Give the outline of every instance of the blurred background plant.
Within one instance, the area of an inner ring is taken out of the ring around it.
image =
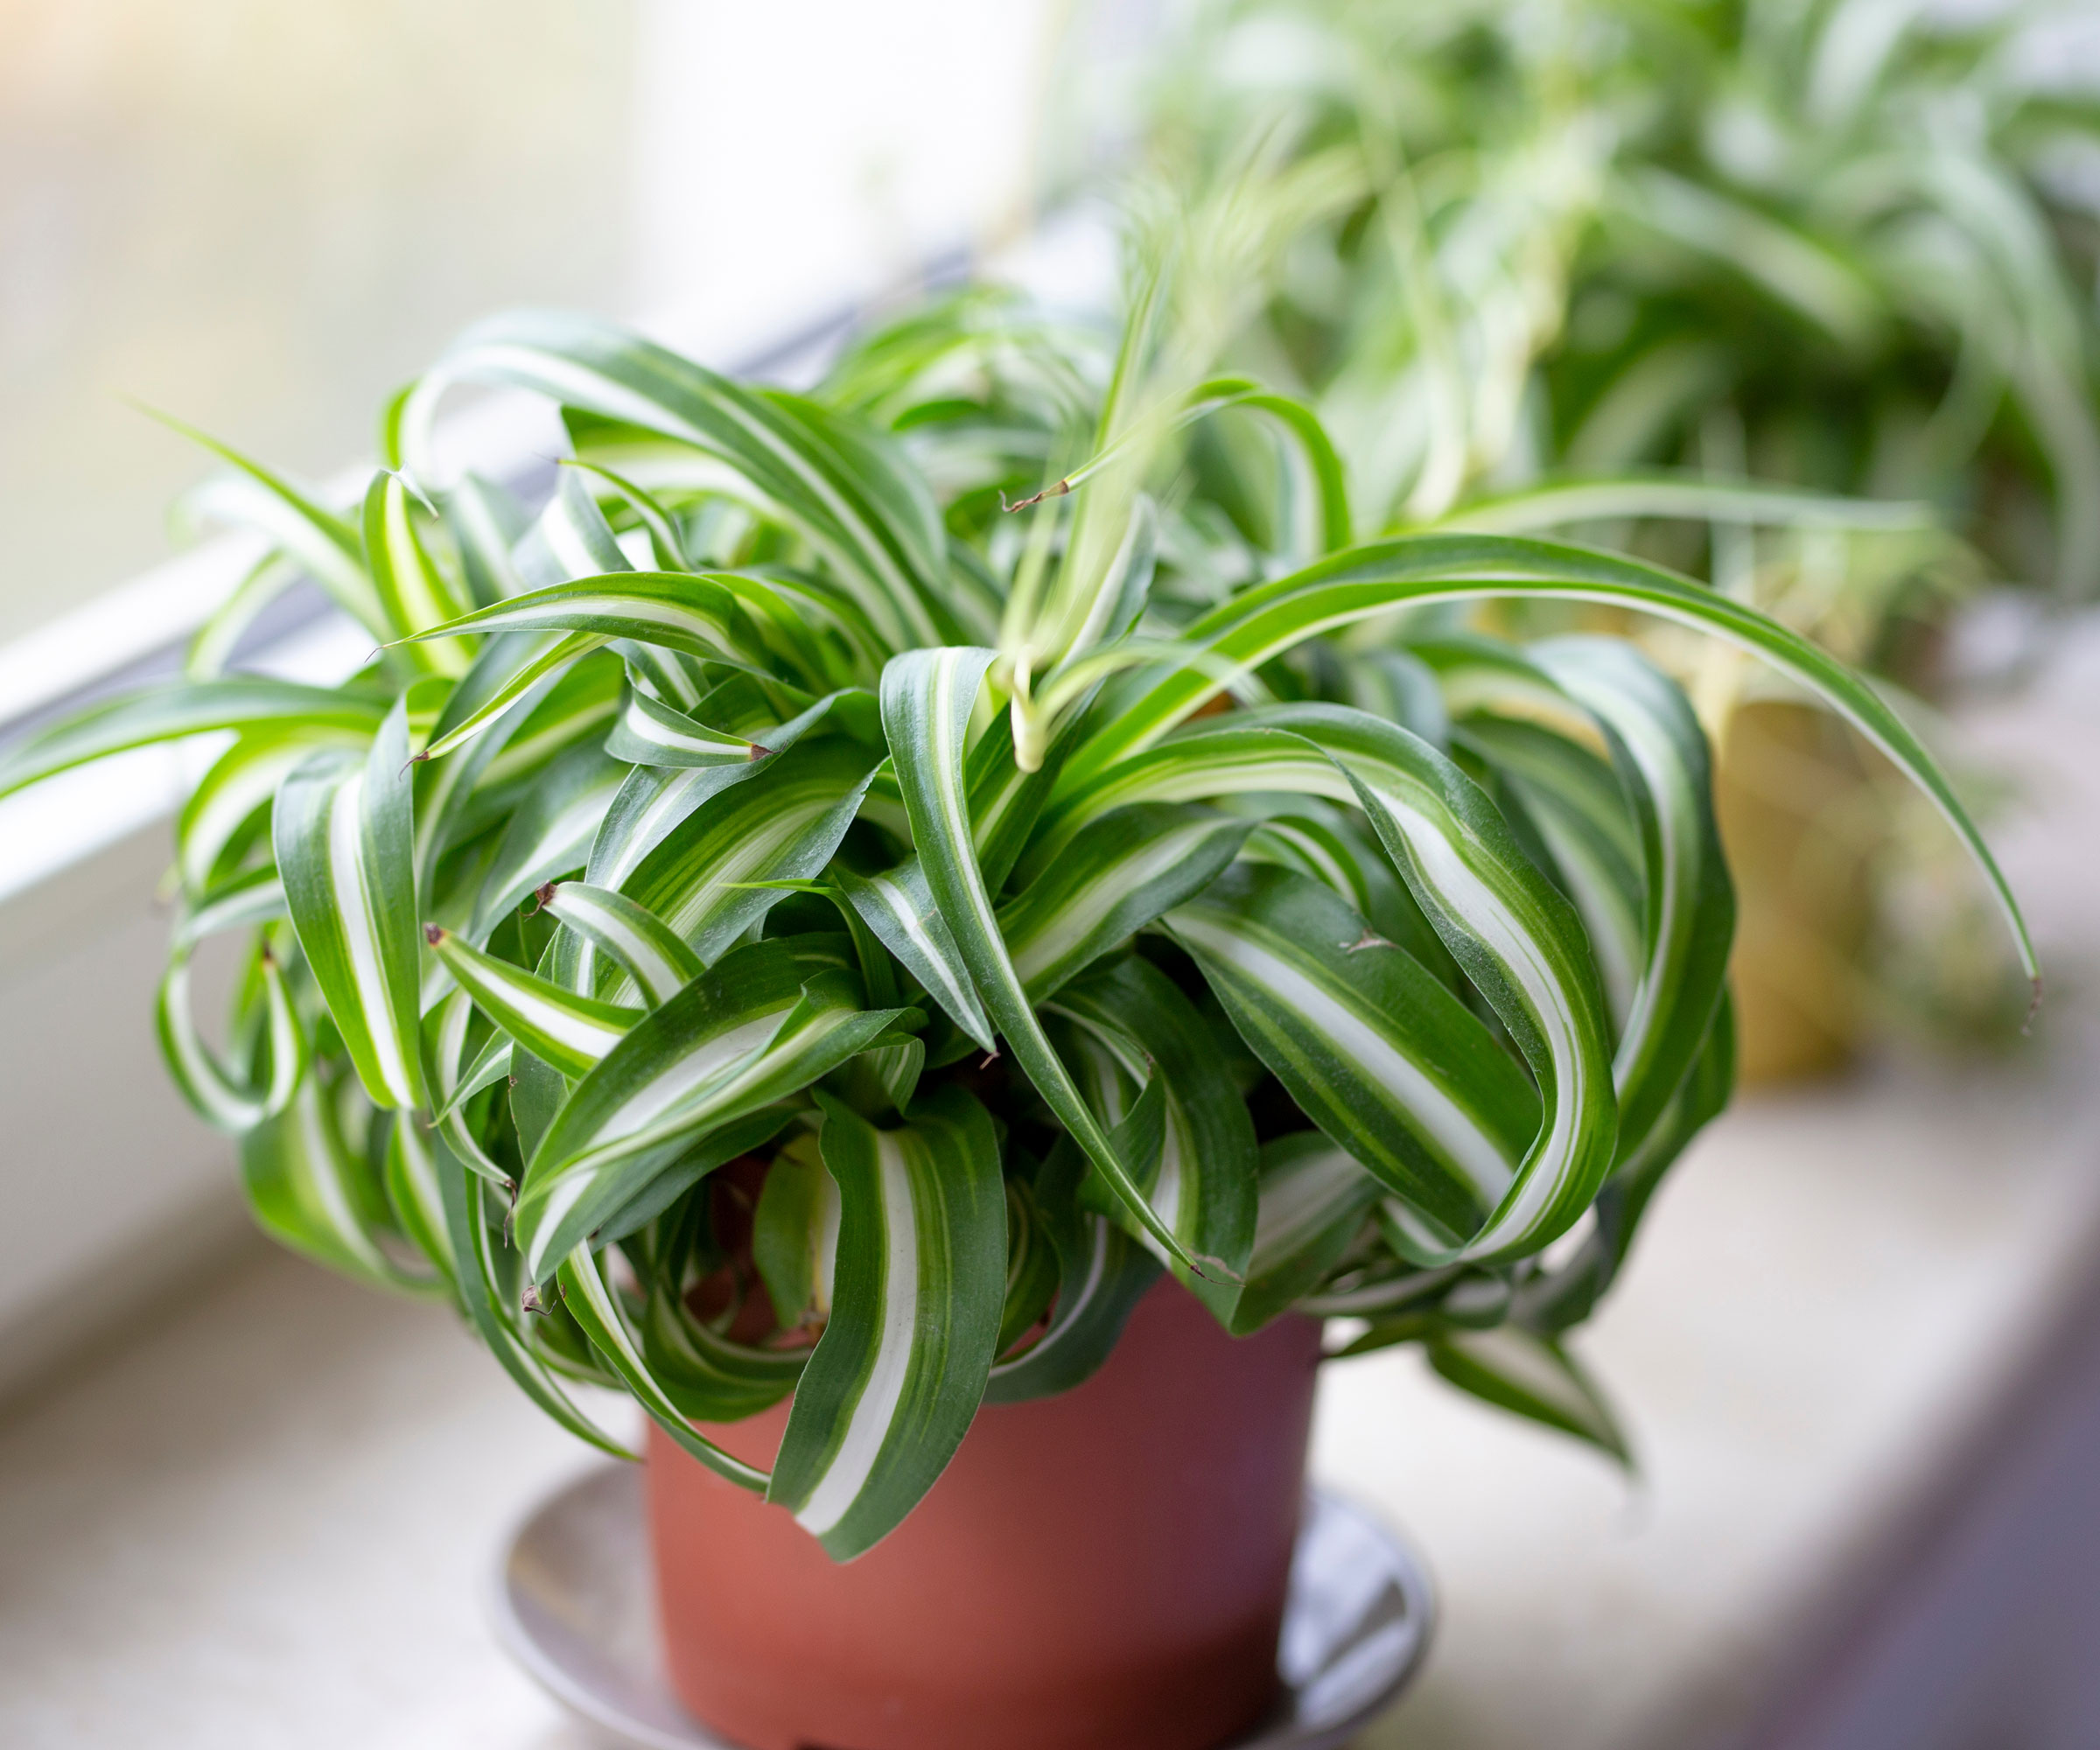
[[[1231,360],[1316,408],[1347,462],[1359,535],[1432,526],[1558,534],[1634,551],[1705,578],[1879,675],[1921,723],[1950,689],[1943,651],[1957,606],[2001,581],[2073,605],[2100,589],[2100,431],[2094,413],[2092,286],[2100,193],[2100,107],[2065,72],[2064,36],[2094,27],[2076,7],[1953,10],[1896,0],[1747,0],[1742,4],[1644,4],[1628,0],[1214,0],[1194,8],[1152,71],[1142,130],[1155,156],[1214,160],[1257,136],[1361,169],[1361,193],[1298,228]],[[1950,865],[1891,893],[1881,873],[1918,835],[1907,802],[1837,723],[1726,651],[1662,633],[1650,648],[1689,684],[1720,752],[1719,807],[1744,886],[1737,970],[1746,1075],[1772,1080],[1840,1067],[1863,1028],[1892,1026],[1941,1042],[2002,1042],[2025,1012],[2020,981],[1995,955],[1912,952],[1979,936],[1978,897]],[[1194,449],[1199,472],[1227,445],[1269,441],[1246,422],[1207,427]],[[2002,800],[2006,780],[1978,773],[1972,801]],[[1242,500],[1234,512],[1251,532],[1273,508]],[[1528,609],[1530,630],[1569,611]]]

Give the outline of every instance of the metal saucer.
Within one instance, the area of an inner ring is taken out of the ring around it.
[[[527,1513],[505,1541],[492,1574],[487,1601],[496,1632],[505,1648],[570,1713],[609,1744],[652,1750],[737,1750],[685,1714],[661,1673],[640,1468],[611,1462],[593,1467],[551,1493]],[[1310,1489],[1296,1551],[1278,1659],[1284,1691],[1270,1720],[1230,1750],[1337,1750],[1394,1699],[1416,1670],[1430,1638],[1435,1610],[1432,1589],[1421,1558],[1400,1538],[1354,1507],[1323,1492]]]

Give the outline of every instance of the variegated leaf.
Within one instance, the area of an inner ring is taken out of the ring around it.
[[[400,475],[383,472],[374,475],[364,499],[362,515],[364,548],[372,585],[388,627],[396,638],[418,634],[458,616],[472,606],[435,563],[415,522],[413,496]],[[472,646],[460,640],[405,646],[407,657],[424,670],[457,676],[464,673],[472,658]]]
[[[1132,1214],[1178,1263],[1226,1270],[1220,1260],[1193,1260],[1152,1208],[1044,1034],[1010,956],[977,862],[963,780],[964,737],[983,679],[993,658],[990,651],[954,648],[907,653],[892,660],[884,671],[881,692],[884,724],[927,882],[990,1017],[1032,1083]]]
[[[1221,1260],[1225,1270],[1207,1279],[1176,1264],[1177,1275],[1224,1322],[1231,1322],[1256,1236],[1257,1151],[1255,1130],[1243,1098],[1217,1053],[1215,1038],[1202,1018],[1167,976],[1143,958],[1130,954],[1109,962],[1061,988],[1049,1010],[1071,1020],[1105,1047],[1134,1088],[1157,1081],[1162,1099],[1161,1135],[1155,1166],[1145,1177],[1143,1189],[1154,1213],[1193,1255]]]
[[[565,1306],[642,1408],[684,1451],[732,1482],[754,1492],[763,1492],[768,1480],[767,1474],[732,1456],[694,1431],[669,1392],[654,1374],[645,1354],[641,1340],[617,1292],[605,1278],[600,1264],[587,1246],[579,1245],[560,1263],[560,1280]]]
[[[1257,1217],[1246,1288],[1236,1312],[1235,1329],[1244,1334],[1258,1328],[1284,1312],[1321,1283],[1362,1228],[1382,1189],[1355,1157],[1319,1132],[1295,1132],[1274,1139],[1262,1148]]]
[[[312,1074],[304,1079],[284,1109],[243,1134],[241,1151],[244,1185],[251,1208],[262,1226],[282,1242],[338,1270],[376,1286],[415,1293],[436,1292],[442,1282],[410,1272],[390,1253],[386,1243],[387,1205],[379,1172],[349,1146],[342,1135],[336,1108],[343,1088],[326,1086]]]
[[[362,764],[346,764],[340,756],[320,755],[284,780],[273,809],[275,852],[293,924],[304,957],[366,1090],[380,1106],[406,1110],[424,1104],[419,1042],[419,927],[416,920],[410,750],[405,698],[391,710]]]
[[[221,730],[251,730],[268,725],[323,735],[340,734],[346,743],[358,743],[377,732],[390,701],[360,688],[329,689],[245,676],[199,682],[178,682],[142,690],[91,707],[24,739],[0,760],[0,796],[10,794],[56,774],[127,749]]]
[[[1068,1136],[1061,1138],[1037,1175],[1035,1200],[1059,1266],[1055,1298],[1042,1333],[1016,1355],[998,1362],[991,1369],[985,1394],[987,1403],[1012,1403],[1054,1395],[1082,1383],[1106,1362],[1137,1304],[1161,1277],[1160,1260],[1119,1223],[1081,1208],[1077,1194],[1090,1165]]]
[[[836,1561],[859,1556],[895,1530],[946,1466],[976,1411],[994,1356],[1004,1291],[1005,1212],[998,1143],[990,1117],[971,1096],[950,1083],[919,1100],[906,1126],[881,1131],[839,1102],[822,1096],[823,1163],[839,1186],[842,1208],[831,1318],[802,1377],[767,1498],[790,1508]]]
[[[432,924],[425,931],[435,956],[486,1015],[520,1045],[570,1077],[582,1077],[598,1063],[645,1012],[593,1000],[481,951],[455,934]]]
[[[515,1227],[534,1279],[543,1279],[568,1250],[634,1196],[653,1173],[709,1131],[794,1093],[874,1042],[905,1011],[863,1012],[857,981],[841,966],[843,938],[760,942],[732,952],[662,1007],[646,1015],[578,1085],[534,1151],[521,1189]]]
[[[1175,937],[1191,950],[1241,1036],[1279,1079],[1300,1109],[1439,1234],[1447,1246],[1468,1238],[1506,1194],[1539,1124],[1538,1096],[1480,1019],[1410,956],[1373,934],[1362,918],[1323,886],[1279,867],[1239,865],[1168,918]]]
[[[523,1336],[519,1322],[528,1317],[517,1304],[522,1278],[514,1253],[503,1246],[491,1223],[485,1181],[466,1170],[439,1141],[432,1148],[434,1167],[452,1250],[459,1265],[458,1285],[461,1304],[479,1335],[528,1397],[571,1434],[618,1458],[633,1459],[640,1456],[597,1426],[577,1406],[569,1393]]]
[[[1232,861],[1253,824],[1200,806],[1147,803],[1112,812],[1088,824],[1052,866],[998,910],[998,921],[1013,965],[1032,1002],[1040,1004],[1087,966],[1200,890]]]
[[[540,891],[541,908],[602,951],[627,973],[648,1006],[657,1007],[701,973],[704,963],[687,944],[656,915],[626,895],[584,882],[571,881],[551,886]]]

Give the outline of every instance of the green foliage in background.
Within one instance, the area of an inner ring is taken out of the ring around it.
[[[1150,102],[1159,144],[1197,162],[1263,129],[1283,136],[1293,158],[1348,161],[1362,180],[1357,196],[1296,236],[1272,297],[1235,353],[1270,383],[1312,402],[1348,461],[1363,526],[1587,527],[1697,570],[1859,660],[1903,672],[1902,629],[1979,569],[1928,527],[1958,533],[1999,576],[2089,600],[2100,587],[2100,434],[2094,403],[2094,275],[2100,194],[2100,93],[2065,69],[2071,7],[1936,8],[1879,0],[1222,0],[1198,7]],[[1711,483],[1753,481],[1882,502],[1800,516],[1774,500],[1713,499]]]

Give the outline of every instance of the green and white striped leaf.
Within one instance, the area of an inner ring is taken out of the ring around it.
[[[572,468],[563,468],[558,473],[554,492],[510,556],[523,589],[514,594],[523,594],[569,582],[636,570],[590,492],[585,477]]]
[[[524,505],[506,486],[470,472],[440,498],[445,523],[452,534],[472,603],[481,606],[521,592],[527,586],[516,572],[511,552],[529,528],[531,518]]]
[[[1081,1208],[1077,1196],[1090,1164],[1068,1137],[1063,1137],[1037,1175],[1035,1201],[1059,1265],[1056,1292],[1046,1328],[1025,1351],[992,1367],[985,1392],[986,1403],[1012,1403],[1059,1394],[1084,1382],[1106,1362],[1137,1304],[1161,1277],[1160,1260],[1121,1224]]]
[[[1011,1178],[1006,1180],[1007,1217],[1006,1278],[999,1331],[994,1345],[996,1356],[1009,1357],[1029,1337],[1040,1336],[1046,1325],[1058,1285],[1060,1269],[1058,1256],[1029,1181]]]
[[[556,884],[541,893],[541,908],[611,957],[631,977],[648,1007],[658,1007],[702,973],[703,962],[677,934],[652,912],[621,893],[581,881]]]
[[[459,1278],[459,1261],[453,1249],[438,1176],[437,1143],[424,1128],[420,1113],[396,1113],[388,1130],[383,1168],[383,1186],[396,1226],[457,1292]]]
[[[172,947],[175,955],[183,956],[206,936],[235,929],[257,928],[288,916],[282,884],[273,866],[261,865],[233,876],[185,906],[173,934]]]
[[[1734,924],[1734,896],[1712,808],[1710,760],[1704,733],[1683,691],[1628,645],[1604,639],[1567,639],[1533,647],[1532,656],[1594,719],[1606,734],[1641,824],[1644,854],[1644,961],[1614,1055],[1621,1154],[1629,1153],[1648,1135],[1688,1072],[1723,995]]]
[[[1247,1282],[1232,1326],[1239,1334],[1250,1333],[1275,1319],[1318,1287],[1340,1261],[1382,1196],[1382,1187],[1353,1156],[1316,1130],[1277,1137],[1262,1148],[1257,1217]]]
[[[872,435],[798,397],[746,389],[699,366],[612,326],[581,318],[543,312],[518,312],[493,318],[469,331],[417,387],[403,416],[403,455],[418,476],[428,472],[430,425],[438,400],[453,382],[474,382],[536,389],[564,405],[669,438],[727,466],[763,506],[793,525],[852,582],[890,648],[935,642],[957,628],[932,589],[946,571],[939,515],[923,484]],[[631,467],[632,477],[655,483]]]
[[[1739,645],[1827,702],[1876,746],[1927,794],[1967,846],[1994,890],[2031,978],[2039,975],[2032,942],[2010,886],[1943,773],[1911,730],[1863,679],[1813,644],[1753,608],[1651,565],[1593,550],[1501,536],[1423,536],[1368,544],[1328,558],[1294,575],[1248,591],[1190,626],[1186,635],[1209,660],[1251,670],[1305,640],[1406,606],[1502,596],[1586,602],[1657,616]],[[1149,746],[1215,695],[1222,684],[1209,666],[1180,667],[1086,741],[1068,762],[1059,788],[1068,794],[1088,784],[1120,758]]]
[[[478,1011],[470,995],[455,988],[426,1014],[424,1035],[426,1082],[440,1138],[452,1157],[480,1177],[509,1193],[514,1187],[513,1177],[489,1156],[466,1121],[462,1108],[474,1095],[510,1075],[511,1043],[507,1036],[494,1028],[471,1066],[466,1057]],[[456,1252],[459,1235],[452,1233]],[[441,1180],[444,1164],[439,1161]]]
[[[692,1314],[676,1293],[658,1286],[648,1294],[641,1318],[642,1353],[658,1385],[683,1417],[696,1422],[717,1424],[738,1420],[763,1410],[794,1391],[808,1360],[809,1351],[770,1349],[732,1341]]]
[[[867,694],[841,692],[818,700],[788,721],[767,726],[739,721],[732,725],[773,757],[712,766],[665,770],[640,766],[628,777],[607,814],[586,868],[586,878],[600,886],[621,890],[646,858],[706,803],[726,789],[770,773],[774,760],[795,746],[805,736],[831,724],[836,710],[838,723],[851,723],[855,700],[866,701]],[[734,680],[708,696],[710,705],[738,687]],[[749,696],[735,704],[738,717],[752,709]]]
[[[1583,919],[1615,1026],[1623,1032],[1647,963],[1644,855],[1641,824],[1611,764],[1578,741],[1536,723],[1478,712],[1466,718],[1460,736],[1466,748],[1489,767],[1500,802],[1520,814],[1537,836],[1550,874],[1566,893]]]
[[[417,890],[427,907],[433,904],[437,867],[459,832],[490,763],[505,747],[537,705],[573,668],[542,675],[522,692],[510,693],[510,685],[522,657],[528,654],[534,640],[527,634],[486,639],[468,669],[449,690],[430,735],[432,746],[445,743],[458,726],[474,717],[498,693],[509,693],[510,704],[453,757],[420,760],[416,778],[416,807]]]
[[[1592,1230],[1572,1258],[1529,1278],[1523,1284],[1515,1316],[1528,1327],[1550,1334],[1562,1331],[1588,1317],[1620,1270],[1642,1219],[1660,1184],[1704,1126],[1725,1109],[1733,1090],[1737,1051],[1732,1010],[1725,998],[1691,1068],[1662,1116],[1634,1150],[1622,1158],[1598,1198]]]
[[[484,941],[503,916],[550,880],[584,867],[608,812],[626,778],[628,769],[588,744],[570,748],[548,767],[517,805],[489,871],[484,875],[470,934]]]
[[[221,864],[231,848],[245,848],[249,824],[270,802],[284,779],[316,752],[330,749],[360,750],[369,743],[369,733],[275,724],[242,733],[199,781],[184,805],[177,821],[177,871],[186,893],[202,895],[226,872]]]
[[[503,788],[529,777],[578,742],[602,735],[617,717],[623,689],[623,662],[615,650],[588,651],[555,674],[543,691],[536,688],[518,704],[514,726],[490,756],[474,787],[469,819],[477,822],[484,811],[500,805]]]
[[[964,738],[983,680],[994,655],[990,650],[953,648],[906,653],[886,666],[881,690],[884,724],[927,882],[990,1017],[1033,1086],[1131,1213],[1176,1261],[1201,1271],[1203,1262],[1223,1270],[1218,1260],[1193,1260],[1155,1212],[1087,1105],[1040,1025],[1007,950],[976,858],[963,779]]]
[[[537,1406],[570,1433],[613,1456],[631,1460],[640,1456],[599,1428],[577,1407],[565,1389],[522,1336],[518,1322],[526,1316],[518,1306],[519,1272],[515,1253],[501,1246],[491,1222],[485,1182],[466,1169],[439,1142],[432,1147],[434,1166],[452,1252],[461,1265],[458,1279],[460,1301],[476,1331],[512,1378]]]
[[[664,767],[704,767],[729,766],[763,758],[766,751],[743,737],[714,729],[637,689],[631,689],[605,749],[612,757],[630,763]]]
[[[1225,1270],[1214,1279],[1194,1276],[1175,1263],[1180,1279],[1226,1323],[1231,1320],[1256,1236],[1257,1145],[1244,1100],[1216,1049],[1216,1040],[1200,1013],[1165,973],[1138,956],[1118,956],[1063,987],[1049,1007],[1100,1043],[1135,1088],[1156,1082],[1162,1096],[1161,1137],[1144,1190],[1152,1208],[1192,1255],[1220,1260]]]
[[[1563,885],[1581,913],[1620,1026],[1614,1062],[1622,1158],[1637,1149],[1684,1075],[1722,997],[1733,928],[1733,894],[1712,806],[1710,762],[1703,731],[1680,690],[1630,647],[1614,640],[1582,638],[1546,640],[1523,654],[1475,640],[1424,650],[1454,696],[1475,712],[1466,719],[1467,738],[1509,772],[1558,864]],[[1606,745],[1616,773],[1615,794],[1601,795],[1594,761],[1575,741],[1532,724],[1482,718],[1480,710],[1539,709],[1578,708]]]
[[[1061,857],[996,914],[1014,969],[1032,1003],[1042,1003],[1084,968],[1200,890],[1232,861],[1254,824],[1208,808],[1187,804],[1140,803],[1096,818],[1076,836]]]
[[[965,1090],[949,1083],[920,1099],[905,1127],[880,1131],[842,1103],[823,1096],[822,1160],[839,1187],[842,1208],[831,1318],[802,1377],[767,1496],[789,1508],[836,1561],[863,1555],[898,1526],[944,1469],[975,1416],[992,1363],[1004,1298],[1006,1214],[998,1143],[989,1115]]]
[[[620,890],[659,918],[706,963],[718,958],[779,901],[782,892],[752,883],[814,878],[830,862],[857,813],[878,759],[874,752],[843,737],[808,742],[764,762],[754,779],[717,794],[680,823],[619,885]],[[596,885],[606,885],[593,870],[586,872]]]
[[[290,915],[308,965],[366,1090],[378,1106],[407,1110],[424,1104],[419,1039],[419,928],[416,917],[410,752],[405,697],[388,714],[362,765],[346,764],[340,755],[320,755],[284,780],[274,808],[274,849]]]
[[[471,605],[433,561],[415,523],[413,497],[399,474],[382,472],[374,475],[365,496],[362,511],[364,547],[373,587],[390,632],[398,638],[421,633],[468,612]],[[408,645],[403,654],[424,672],[463,675],[472,660],[472,648],[462,641]]]
[[[647,1413],[687,1452],[732,1483],[761,1493],[768,1481],[767,1474],[732,1456],[694,1431],[663,1382],[657,1378],[644,1353],[643,1344],[616,1292],[606,1279],[600,1265],[587,1246],[579,1245],[560,1263],[559,1278],[566,1308]]]
[[[609,497],[624,505],[634,515],[645,533],[650,550],[653,569],[666,570],[693,570],[675,522],[665,508],[645,487],[592,461],[578,458],[568,464],[597,497]]]
[[[589,633],[520,633],[513,638],[492,638],[488,642],[502,649],[509,667],[499,680],[494,676],[471,710],[450,722],[443,733],[434,736],[422,757],[439,760],[475,738],[528,697],[542,696],[542,683],[559,676],[577,660],[602,647],[607,640]]]
[[[871,1045],[906,1011],[863,1012],[857,981],[843,969],[842,938],[760,942],[732,952],[664,1005],[645,1016],[578,1086],[537,1146],[527,1168],[516,1213],[516,1231],[534,1280],[542,1280],[570,1248],[636,1194],[652,1173],[711,1130],[794,1093]]]
[[[241,1151],[244,1185],[253,1213],[265,1230],[292,1249],[368,1284],[413,1293],[430,1293],[442,1285],[438,1278],[412,1274],[391,1256],[382,1239],[388,1219],[383,1186],[373,1165],[353,1152],[341,1135],[336,1108],[342,1087],[325,1088],[318,1075],[308,1074],[283,1110],[243,1133]]]
[[[991,1029],[956,942],[934,900],[917,858],[874,877],[862,877],[843,868],[836,872],[836,882],[865,927],[937,1002],[956,1025],[987,1053],[996,1050]]]
[[[185,655],[182,673],[186,681],[200,682],[220,677],[261,613],[303,576],[299,567],[280,551],[272,551],[254,565],[232,592],[214,611],[192,637]]]
[[[1600,984],[1586,938],[1573,908],[1530,862],[1488,797],[1449,760],[1404,731],[1382,727],[1369,737],[1376,759],[1335,756],[1350,775],[1361,802],[1417,900],[1476,989],[1486,998],[1530,1066],[1544,1106],[1539,1134],[1483,1226],[1460,1248],[1430,1247],[1415,1258],[1424,1265],[1484,1262],[1536,1250],[1572,1224],[1594,1196],[1614,1159],[1618,1124],[1607,1020]]]
[[[1518,1045],[1547,1099],[1544,1123],[1516,1178],[1502,1192],[1494,1214],[1458,1254],[1424,1236],[1415,1260],[1424,1265],[1488,1259],[1502,1247],[1536,1250],[1574,1220],[1608,1171],[1616,1118],[1606,1012],[1592,956],[1577,914],[1530,861],[1489,799],[1449,760],[1407,732],[1348,708],[1304,704],[1230,714],[1241,722],[1194,728],[1109,770],[1045,824],[1046,848],[1030,853],[1038,861],[1069,839],[1074,822],[1117,802],[1159,794],[1181,798],[1250,789],[1292,789],[1340,796],[1332,776],[1322,778],[1314,760],[1325,759],[1348,784],[1424,914]],[[1283,730],[1303,741],[1306,758],[1281,745]],[[1379,1172],[1395,1168],[1398,1156],[1366,1159]],[[1348,1147],[1369,1139],[1334,1130]],[[1419,1212],[1447,1222],[1450,1210]],[[1474,1170],[1488,1173],[1484,1154]]]
[[[521,631],[606,640],[630,640],[717,662],[763,669],[766,653],[736,594],[712,577],[626,570],[590,576],[536,589],[457,617],[436,628],[414,635],[418,641],[470,634]]]
[[[1329,890],[1304,876],[1274,866],[1240,864],[1167,920],[1176,939],[1190,950],[1240,1034],[1313,1121],[1451,1245],[1470,1237],[1506,1194],[1539,1124],[1539,1097],[1480,1020],[1413,958],[1373,934],[1362,919]]]
[[[642,1187],[604,1221],[599,1233],[606,1242],[623,1242],[656,1221],[711,1172],[738,1158],[764,1150],[795,1119],[807,1114],[807,1103],[791,1094],[708,1131],[703,1140],[676,1153],[668,1164],[647,1180]]]
[[[433,924],[425,934],[434,955],[482,1012],[516,1042],[571,1079],[585,1075],[640,1018],[644,1011],[595,1001],[476,948],[460,937]]]
[[[0,796],[10,794],[62,771],[131,748],[220,730],[252,730],[265,725],[342,736],[346,742],[360,742],[378,732],[390,701],[357,687],[335,690],[250,676],[236,676],[201,682],[178,682],[142,690],[91,707],[24,740],[0,760]]]
[[[1437,676],[1414,650],[1374,649],[1356,654],[1345,670],[1351,704],[1411,732],[1440,750],[1448,751],[1450,727],[1449,710]]]
[[[1637,519],[1659,519],[1806,528],[1886,530],[1933,527],[1940,519],[1931,504],[1850,497],[1759,483],[1718,480],[1689,474],[1658,473],[1560,480],[1509,494],[1471,500],[1439,520],[1440,529],[1513,536],[1582,524]]]
[[[752,1247],[753,1261],[781,1327],[792,1330],[812,1320],[830,1317],[840,1214],[838,1187],[822,1166],[816,1137],[805,1132],[781,1149],[770,1164],[753,1217]]]
[[[157,1034],[172,1080],[193,1110],[215,1128],[239,1136],[284,1110],[308,1069],[310,1044],[285,987],[284,974],[267,948],[260,955],[260,974],[264,993],[262,1049],[265,1071],[259,1080],[228,1069],[198,1032],[191,1004],[188,945],[178,943],[159,986],[156,1009]]]
[[[1345,466],[1320,418],[1302,402],[1267,389],[1250,378],[1221,377],[1201,386],[1186,417],[1200,418],[1237,408],[1267,414],[1291,439],[1306,461],[1320,514],[1315,540],[1319,552],[1333,552],[1348,545],[1354,535]]]
[[[389,635],[389,627],[368,575],[358,532],[348,522],[326,508],[314,494],[185,423],[157,411],[152,416],[228,464],[234,472],[211,480],[186,497],[186,507],[194,516],[257,531],[304,570],[350,614],[379,639]]]
[[[1592,1444],[1630,1467],[1633,1462],[1630,1447],[1605,1401],[1586,1373],[1556,1340],[1507,1325],[1488,1331],[1450,1331],[1427,1344],[1429,1364],[1446,1380],[1482,1400]]]

